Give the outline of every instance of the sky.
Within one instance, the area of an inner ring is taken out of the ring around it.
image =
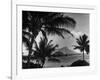
[[[53,40],[53,44],[59,44],[59,48],[66,47],[70,48],[69,49],[73,50],[75,49],[73,49],[73,45],[77,45],[76,40],[76,38],[77,38],[81,35],[85,33],[88,37],[90,37],[89,34],[89,14],[77,13],[66,13],[63,15],[68,16],[72,18],[76,21],[76,27],[73,29],[71,29],[71,33],[76,37],[73,37],[72,36],[68,34],[64,34],[65,38],[65,39],[62,38],[56,35],[55,37],[55,35],[53,36],[49,35],[48,38],[49,40]],[[42,33],[40,32],[36,39],[37,42],[41,41],[40,40],[41,35],[42,37]],[[75,50],[76,52],[80,53],[78,52],[81,52],[79,50]]]

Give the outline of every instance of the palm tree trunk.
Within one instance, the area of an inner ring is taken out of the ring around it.
[[[85,60],[84,57],[84,50],[83,53],[83,62]]]
[[[43,58],[42,63],[42,69],[45,63],[45,58]]]

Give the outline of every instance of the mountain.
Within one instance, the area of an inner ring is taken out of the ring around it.
[[[62,55],[66,55],[73,54],[78,54],[67,47],[63,47],[61,48],[56,50],[53,54],[54,55],[60,55],[58,54]]]
[[[57,57],[61,56],[64,56],[65,54],[63,52],[57,51],[52,55]]]
[[[65,54],[73,54],[77,53],[73,51],[67,47],[62,47],[64,48],[61,48],[57,51],[63,52]]]

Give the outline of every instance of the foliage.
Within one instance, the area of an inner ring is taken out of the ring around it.
[[[35,40],[35,45],[34,56],[38,59],[40,59],[42,63],[41,62],[42,66],[43,66],[45,62],[45,58],[48,57],[50,57],[52,52],[56,50],[55,49],[59,46],[57,45],[53,45],[52,42],[53,40],[48,41],[48,39],[44,37],[42,38],[41,39],[39,43],[39,44],[38,46],[36,41]]]
[[[84,59],[84,51],[86,51],[88,55],[89,51],[89,43],[88,36],[85,34],[76,39],[76,41],[78,45],[73,47],[75,48],[73,49],[79,49],[82,53],[83,51],[83,61]]]
[[[33,40],[35,39],[40,31],[42,32],[45,37],[46,33],[49,35],[49,34],[54,35],[56,34],[62,37],[63,38],[64,38],[63,33],[68,33],[72,35],[73,36],[71,32],[67,29],[64,28],[69,27],[74,28],[76,23],[74,19],[67,16],[63,16],[65,15],[62,13],[46,12],[39,12],[27,11],[23,11],[22,14],[22,24],[23,22],[22,27],[23,33],[22,31],[23,37],[23,42],[25,42],[28,46],[28,48],[30,44],[31,46],[31,42],[33,45],[32,40]]]
[[[33,52],[33,45],[35,43],[35,39],[39,33],[39,32],[42,32],[43,36],[45,36],[46,39],[46,35],[50,35],[51,34],[51,35],[58,35],[58,36],[61,36],[62,38],[64,38],[63,33],[68,33],[68,34],[71,34],[73,36],[73,34],[67,28],[74,28],[76,24],[76,21],[72,18],[67,16],[64,16],[64,14],[63,13],[54,13],[54,12],[36,12],[36,11],[22,11],[22,40],[23,42],[26,46],[28,51],[29,50],[29,54],[28,54],[28,57],[27,57],[28,59],[27,60],[29,61],[27,62],[29,66],[28,67],[30,67],[30,58]],[[43,41],[44,39],[41,39],[41,43],[40,43],[40,46],[42,45],[43,47],[45,43],[45,41]],[[45,53],[41,53],[41,54],[39,54],[39,55],[44,54],[42,56],[45,57]],[[47,50],[48,50],[48,48],[50,48],[52,45],[47,46],[48,47]],[[52,50],[49,50],[51,52]],[[42,49],[42,47],[40,47]],[[38,51],[38,48],[37,51]],[[38,55],[38,53],[37,54]],[[52,41],[51,41],[52,42]],[[44,43],[43,42],[44,42]],[[45,47],[44,47],[45,48]],[[48,56],[49,56],[49,55]],[[43,60],[44,60],[44,59]]]
[[[84,60],[78,60],[74,62],[69,66],[73,66],[71,67],[75,66],[73,67],[78,66],[89,66],[89,63]]]

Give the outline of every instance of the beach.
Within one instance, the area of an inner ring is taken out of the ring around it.
[[[82,60],[83,59],[83,55],[81,54],[76,54],[72,55],[64,56],[56,57],[52,57],[58,59],[60,61],[48,61],[48,59],[46,59],[44,66],[46,68],[57,67],[61,67],[63,64],[64,67],[68,67],[70,65],[74,62],[78,60]],[[89,55],[85,54],[85,59],[89,64]]]

